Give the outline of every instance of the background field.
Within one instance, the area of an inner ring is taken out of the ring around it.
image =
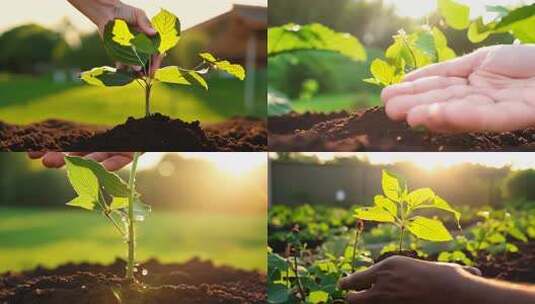
[[[124,257],[126,248],[120,237],[106,221],[104,217],[92,213],[67,209],[67,210],[1,208],[0,213],[0,272],[30,269],[40,264],[49,267],[68,262],[80,262],[87,261],[105,263],[110,263],[117,257]],[[266,272],[267,219],[265,215],[210,215],[170,212],[153,212],[147,220],[139,225],[138,250],[138,262],[154,256],[163,262],[174,262],[188,260],[195,256],[212,260],[217,264],[225,264],[244,269],[258,269]]]
[[[144,116],[144,108],[143,91],[135,84],[120,88],[103,88],[88,86],[78,82],[55,83],[50,76],[31,76],[7,74],[0,74],[0,118],[5,122],[21,124],[36,122],[51,118],[71,120],[84,123],[112,125],[124,122],[129,116],[140,117]],[[157,85],[154,90],[152,101],[152,111],[188,121],[199,120],[206,123],[222,121],[230,117],[240,115],[265,116],[265,71],[257,75],[254,104],[247,108],[243,101],[244,83],[233,79],[214,77],[207,81],[211,89],[207,92],[200,89],[182,86]]]

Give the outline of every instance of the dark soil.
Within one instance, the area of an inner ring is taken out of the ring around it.
[[[362,112],[349,113],[343,112],[331,114],[300,114],[292,113],[288,115],[269,119],[269,150],[282,152],[297,151],[440,151],[535,151],[535,128],[514,132],[509,132],[498,134],[491,133],[441,134],[434,134],[421,130],[414,129],[404,122],[394,122],[387,117],[383,108],[375,107]]]
[[[138,267],[138,280],[144,285],[134,285],[122,278],[125,271],[125,261],[117,260],[113,265],[83,264],[67,264],[51,270],[37,268],[30,272],[18,273],[5,273],[0,278],[0,303],[4,304],[53,304],[57,303],[98,304],[225,304],[257,304],[266,303],[267,296],[265,275],[255,272],[243,271],[228,267],[216,267],[211,263],[194,259],[184,264],[162,264],[152,259]],[[143,277],[141,269],[145,269],[149,272]]]
[[[374,261],[374,263],[378,263],[390,257],[395,256],[402,256],[417,259],[424,259],[420,257],[419,257],[416,251],[412,250],[400,250],[402,251],[388,252],[384,253],[377,257]]]
[[[90,126],[62,120],[49,120],[39,123],[23,126],[7,124],[0,122],[0,151],[133,151],[186,151],[190,152],[201,151],[267,151],[267,140],[266,121],[252,118],[234,118],[221,123],[203,126],[197,121],[189,123],[159,114],[155,114],[147,118],[135,119],[131,117],[123,124],[118,125],[110,129],[100,126]]]

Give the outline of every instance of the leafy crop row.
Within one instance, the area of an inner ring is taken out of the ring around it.
[[[293,209],[279,205],[274,206],[270,211],[270,245],[275,245],[283,240],[284,246],[276,246],[270,250],[268,257],[268,303],[344,303],[344,292],[337,288],[337,282],[350,273],[367,268],[373,264],[372,255],[400,251],[405,248],[413,249],[421,257],[433,256],[437,261],[454,262],[473,266],[480,260],[492,260],[495,255],[513,254],[519,251],[518,244],[535,238],[535,213],[531,211],[515,212],[513,217],[510,210],[494,210],[487,208],[474,213],[474,218],[463,220],[470,225],[452,234],[437,216],[450,214],[459,229],[463,215],[428,187],[409,191],[406,182],[400,177],[384,170],[381,183],[384,194],[376,196],[372,207],[356,207],[353,212],[339,208],[313,207],[307,205]],[[402,246],[403,240],[409,240],[408,245]],[[404,236],[406,230],[410,231],[410,237]]]

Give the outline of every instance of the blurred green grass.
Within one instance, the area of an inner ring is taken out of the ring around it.
[[[140,117],[144,115],[144,94],[141,88],[136,84],[118,88],[102,88],[89,86],[79,83],[54,83],[49,76],[36,77],[6,74],[0,74],[0,120],[11,123],[24,124],[40,121],[51,118],[64,119],[83,123],[113,125],[124,122],[129,116]],[[208,79],[209,91],[183,86],[173,86],[161,84],[154,87],[152,98],[152,112],[160,112],[166,115],[188,121],[197,120],[208,123],[221,121],[233,116],[255,116],[264,117],[266,104],[265,92],[266,82],[266,72],[259,72],[255,86],[256,92],[253,106],[248,108],[244,103],[244,82],[229,78],[215,77]]]
[[[116,257],[126,257],[126,245],[113,227],[100,214],[75,210],[19,209],[0,209],[0,272],[31,269],[38,265],[51,267],[68,262],[87,262],[112,263]],[[186,214],[175,212],[153,212],[147,220],[138,225],[137,252],[137,260],[142,261],[154,256],[163,262],[176,262],[185,261],[195,256],[212,260],[217,264],[231,265],[243,269],[256,269],[266,272],[267,220],[265,215],[195,214]]]
[[[294,110],[299,113],[309,112],[321,112],[326,113],[342,111],[352,111],[372,107],[380,104],[380,100],[379,95],[367,93],[354,94],[349,93],[345,94],[326,94],[318,95],[306,100],[296,100],[291,102]]]

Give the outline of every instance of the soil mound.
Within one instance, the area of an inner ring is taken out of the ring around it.
[[[49,120],[39,123],[23,126],[0,123],[0,151],[140,151],[186,151],[190,152],[205,151],[267,151],[267,139],[266,122],[258,119],[237,117],[221,123],[201,127],[201,123],[197,121],[189,123],[159,114],[155,114],[149,117],[137,119],[131,117],[124,123],[109,129],[99,126],[84,125],[62,120]]]
[[[394,122],[387,117],[383,108],[376,107],[363,111],[349,114],[343,112],[330,115],[320,114],[298,114],[294,113],[284,116],[269,119],[269,145],[270,151],[535,151],[535,128],[515,132],[497,133],[472,133],[447,135],[443,134],[436,134],[414,129],[404,122]]]
[[[135,286],[123,279],[126,263],[120,259],[110,265],[88,264],[67,264],[51,270],[40,268],[19,274],[7,273],[0,277],[0,303],[18,304],[35,303],[45,304],[68,303],[93,304],[139,303],[148,304],[182,304],[256,304],[265,303],[267,299],[266,282],[265,275],[255,272],[239,270],[229,267],[216,267],[210,262],[195,259],[183,264],[162,264],[155,260],[150,260],[138,267],[137,275],[143,286]]]

